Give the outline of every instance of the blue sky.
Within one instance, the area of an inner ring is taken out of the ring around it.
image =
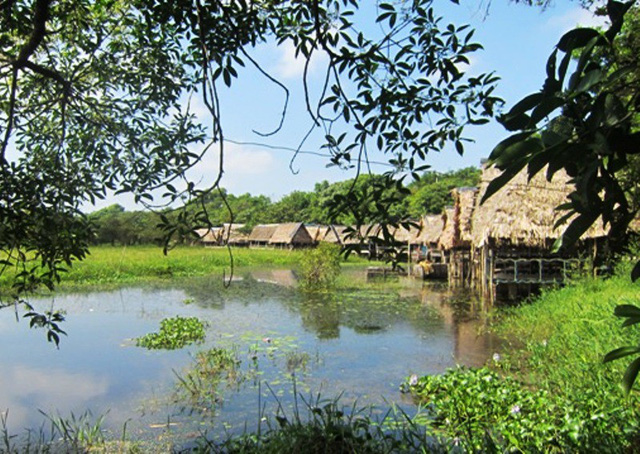
[[[221,95],[224,135],[230,141],[225,144],[225,171],[221,185],[234,194],[250,193],[255,195],[263,194],[275,200],[295,190],[310,191],[321,180],[338,181],[353,177],[354,173],[326,167],[328,159],[310,154],[300,154],[293,164],[294,174],[289,165],[294,152],[287,150],[296,148],[312,124],[304,109],[301,79],[303,62],[295,57],[291,47],[268,45],[254,50],[251,54],[267,70],[288,86],[291,91],[290,107],[283,128],[277,135],[267,138],[259,136],[254,130],[268,132],[278,125],[284,99],[282,91],[254,70],[247,69],[239,75],[232,88]],[[546,60],[562,34],[577,24],[592,25],[602,23],[576,2],[560,0],[545,10],[514,4],[507,0],[493,0],[487,15],[486,0],[461,0],[460,5],[455,5],[447,0],[438,0],[434,8],[445,20],[459,25],[467,23],[476,29],[475,40],[483,44],[484,50],[473,55],[469,71],[476,74],[493,71],[501,77],[497,94],[505,100],[507,109],[524,96],[538,90],[544,81]],[[429,155],[427,162],[434,170],[446,171],[468,166],[476,166],[506,134],[499,124],[493,123],[467,130],[467,135],[476,141],[468,145],[462,158],[452,149]],[[191,172],[190,177],[205,185],[214,181],[218,172],[218,155],[213,151]],[[118,202],[130,209],[137,209],[129,197],[111,197],[98,203],[97,208]],[[322,135],[320,131],[310,137],[303,150],[317,153]],[[206,124],[207,112],[201,102],[195,99],[192,103],[192,109]],[[320,58],[312,63],[311,77],[321,77],[323,62]],[[383,172],[385,167],[373,165],[371,171]],[[252,144],[252,142],[286,149],[276,149]],[[372,160],[384,160],[379,156],[373,156]]]

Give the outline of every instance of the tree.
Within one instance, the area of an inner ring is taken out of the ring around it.
[[[547,63],[547,78],[541,91],[526,97],[499,119],[508,130],[516,132],[496,146],[490,155],[490,162],[503,170],[503,174],[490,184],[484,198],[488,198],[526,166],[531,177],[546,167],[548,179],[561,169],[566,170],[575,185],[567,204],[559,208],[568,211],[562,220],[569,224],[556,247],[573,243],[600,217],[610,228],[609,240],[614,250],[619,252],[624,245],[628,226],[636,213],[624,188],[621,176],[630,168],[630,158],[640,151],[640,136],[635,127],[640,98],[637,65],[620,60],[612,72],[611,65],[617,38],[623,26],[625,14],[635,1],[624,3],[609,1],[606,8],[612,25],[605,31],[587,28],[577,28],[564,35]],[[571,65],[574,56],[577,61]]]
[[[277,222],[293,222],[306,221],[309,216],[308,212],[312,204],[311,197],[311,193],[300,191],[294,191],[289,194],[285,195],[281,200],[272,205],[270,209],[271,215],[271,219]]]
[[[460,170],[443,173],[433,172],[427,172],[417,181],[409,185],[411,193],[407,198],[407,208],[409,216],[416,218],[428,213],[435,214],[441,214],[446,205],[453,205],[453,199],[451,193],[452,189],[462,187],[473,187],[479,184],[481,172],[479,168],[469,167]]]
[[[303,77],[310,128],[324,130],[331,164],[364,172],[369,147],[384,149],[395,169],[384,180],[391,190],[408,173],[417,177],[427,153],[451,143],[461,154],[464,149],[464,125],[487,122],[498,100],[492,94],[497,78],[490,73],[468,78],[463,71],[469,56],[480,48],[467,26],[444,25],[433,9],[433,0],[394,3],[381,1],[375,3],[375,27],[361,26],[356,12],[373,4],[356,0],[212,0],[12,0],[0,2],[0,245],[2,270],[16,268],[15,298],[42,285],[52,288],[66,267],[85,257],[94,235],[91,224],[80,208],[83,203],[103,198],[110,192],[129,193],[152,208],[161,209],[178,202],[185,207],[170,213],[160,212],[165,250],[198,226],[211,226],[205,205],[207,196],[216,191],[228,210],[230,204],[220,186],[225,154],[220,92],[233,84],[243,66],[250,66],[283,93],[285,119],[289,89],[264,70],[251,55],[259,45],[290,43],[307,63],[316,54],[326,55],[325,84],[311,97],[306,72]],[[220,174],[203,187],[189,181],[185,173],[215,147],[220,152]],[[186,101],[199,95],[211,115],[209,129],[197,122]],[[361,191],[360,196],[375,197],[384,191]],[[154,189],[166,189],[161,200],[154,200]],[[372,198],[363,205],[380,203]]]
[[[84,257],[93,234],[89,223],[79,209],[82,203],[105,197],[108,191],[133,193],[135,199],[151,204],[155,188],[167,189],[160,206],[183,200],[204,204],[207,195],[217,190],[226,205],[226,196],[219,186],[221,173],[208,187],[199,188],[184,175],[210,149],[217,146],[224,161],[224,133],[218,95],[224,86],[232,85],[242,66],[252,66],[287,97],[287,88],[261,68],[250,53],[265,42],[291,43],[306,62],[316,53],[327,55],[326,80],[313,106],[308,95],[307,109],[311,127],[324,129],[332,165],[361,168],[371,146],[387,151],[396,170],[387,181],[391,185],[405,173],[417,172],[427,153],[451,142],[462,153],[464,146],[463,125],[486,122],[498,100],[491,95],[497,78],[489,74],[467,78],[462,68],[481,46],[473,41],[473,32],[464,26],[443,25],[433,10],[432,0],[397,3],[376,2],[376,21],[384,32],[365,33],[353,16],[368,3],[355,0],[275,1],[271,0],[195,1],[163,1],[15,0],[0,3],[0,172],[0,248],[4,253],[3,266],[22,269],[15,293],[25,292],[41,284],[53,286],[64,266]],[[172,216],[163,215],[165,246],[197,224],[211,225],[205,210],[182,210]],[[211,130],[197,123],[183,100],[200,95],[211,114]],[[426,116],[435,121],[433,128],[424,126]],[[201,146],[201,153],[192,152],[194,144]],[[37,270],[30,265],[34,260],[42,266]]]

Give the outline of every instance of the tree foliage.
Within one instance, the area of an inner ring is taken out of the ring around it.
[[[233,220],[246,226],[249,231],[256,224],[295,222],[326,225],[331,224],[353,225],[358,221],[352,211],[340,212],[333,216],[332,205],[336,196],[345,197],[351,192],[357,194],[372,186],[385,184],[385,176],[364,174],[356,180],[351,179],[331,184],[325,181],[316,184],[313,191],[294,191],[275,202],[263,195],[254,196],[248,193],[237,196],[223,191],[225,199],[216,191],[205,198],[204,204],[209,221],[214,225],[218,226]],[[386,198],[394,201],[385,206],[384,214],[397,220],[412,219],[416,221],[426,214],[440,214],[446,205],[452,204],[451,190],[457,187],[474,186],[478,184],[481,171],[477,168],[470,167],[444,173],[430,171],[424,172],[419,180],[412,182],[400,191],[387,189]],[[163,231],[158,227],[159,217],[154,213],[147,211],[125,211],[121,205],[112,205],[92,213],[88,217],[92,224],[94,233],[93,243],[99,244],[126,245],[159,243]],[[374,223],[377,214],[375,206],[370,206],[360,218],[362,223]],[[195,212],[200,208],[200,204],[193,204],[186,209]],[[174,216],[168,209],[164,215],[168,217]],[[188,236],[181,241],[191,241],[192,237]],[[359,208],[358,213],[366,210]]]
[[[333,286],[341,271],[341,260],[340,247],[336,245],[328,243],[322,243],[316,248],[315,248],[304,255],[300,263],[301,285],[304,290],[312,292],[316,291],[327,290]]]
[[[635,1],[624,3],[609,0],[607,10],[611,24],[607,30],[576,28],[563,35],[547,63],[547,78],[541,91],[525,97],[500,119],[501,124],[514,133],[495,147],[489,160],[504,172],[490,184],[484,198],[488,198],[524,168],[533,176],[545,168],[549,179],[562,168],[569,174],[575,187],[566,204],[559,208],[567,211],[561,222],[569,222],[557,246],[574,243],[600,216],[610,230],[609,238],[613,249],[618,251],[624,246],[628,225],[637,213],[637,207],[630,203],[629,191],[625,190],[623,174],[629,170],[631,162],[640,149],[640,133],[636,128],[637,111],[640,106],[638,68],[633,61],[616,57],[617,38],[621,36],[625,15]]]
[[[183,200],[201,202],[202,210],[183,210],[162,220],[165,247],[196,224],[211,225],[203,202],[215,190],[228,205],[220,184],[224,163],[224,131],[219,96],[224,87],[232,86],[244,67],[251,67],[282,92],[287,113],[288,88],[261,67],[251,55],[264,43],[292,44],[297,54],[308,63],[315,54],[326,55],[325,83],[312,98],[305,69],[304,79],[310,129],[322,129],[331,164],[364,171],[369,147],[385,150],[396,169],[383,183],[392,190],[404,174],[419,172],[427,154],[450,143],[462,154],[464,147],[464,125],[487,122],[498,100],[492,93],[497,78],[489,73],[470,78],[463,72],[471,54],[481,48],[469,27],[443,23],[434,10],[432,0],[396,3],[349,0],[280,1],[248,0],[217,1],[67,0],[14,0],[0,3],[0,229],[0,248],[4,253],[3,266],[24,270],[16,291],[28,290],[41,283],[52,286],[63,268],[84,257],[93,234],[89,222],[79,209],[83,204],[106,196],[110,191],[132,193],[137,201],[163,206]],[[220,175],[202,188],[187,180],[185,172],[214,147],[220,152]],[[197,122],[186,101],[198,95],[210,113],[209,129]],[[355,20],[360,9],[375,7],[375,28]],[[167,189],[161,200],[154,200],[154,189]],[[375,198],[383,187],[359,195]]]

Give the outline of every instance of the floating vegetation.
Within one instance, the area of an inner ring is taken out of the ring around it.
[[[205,323],[201,321],[196,317],[185,317],[177,316],[163,319],[160,324],[160,331],[156,333],[150,333],[136,339],[136,345],[142,347],[150,349],[166,349],[170,350],[182,348],[192,343],[204,341],[205,335]]]

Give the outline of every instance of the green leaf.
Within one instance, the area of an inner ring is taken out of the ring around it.
[[[517,133],[505,139],[495,146],[491,153],[489,157],[489,161],[495,162],[502,157],[505,152],[513,145],[526,139],[532,135],[534,131],[532,131]]]
[[[632,361],[627,368],[624,375],[623,380],[623,385],[626,393],[628,394],[633,386],[634,383],[640,370],[640,357]]]
[[[494,160],[495,164],[500,168],[506,167],[518,162],[526,163],[529,159],[537,153],[543,150],[543,147],[541,139],[536,137],[530,137],[515,143],[504,149],[499,157]],[[520,166],[521,169],[524,166]]]
[[[576,28],[563,35],[557,45],[558,49],[564,52],[569,53],[588,44],[591,39],[600,35],[598,30],[591,28]]]
[[[583,93],[588,91],[596,85],[600,83],[604,77],[604,73],[599,69],[595,69],[588,72],[583,76],[575,90],[576,93]]]
[[[521,169],[525,167],[525,163],[520,164],[522,165],[515,166],[504,170],[502,174],[490,182],[480,202],[483,203],[493,195],[505,185],[514,177],[518,174]]]
[[[640,261],[638,261],[634,266],[634,267],[631,273],[631,278],[634,283],[639,277],[640,279]],[[638,315],[640,315],[640,309],[638,309]]]
[[[621,326],[624,327],[632,326],[636,324],[640,323],[640,317],[629,317],[628,319],[623,322]]]
[[[605,363],[619,359],[633,354],[640,353],[640,347],[634,346],[624,346],[626,347],[621,347],[613,350],[609,352],[605,355],[603,359],[603,363]]]
[[[618,317],[640,317],[640,308],[634,305],[626,304],[622,305],[618,305],[614,310],[614,315]]]
[[[531,124],[534,125],[554,111],[565,104],[565,100],[559,97],[555,96],[545,97],[534,110],[531,115]]]
[[[591,227],[598,217],[598,213],[588,212],[590,213],[583,213],[576,217],[558,240],[554,243],[553,251],[556,252],[561,248],[570,246],[576,243],[585,232]]]

